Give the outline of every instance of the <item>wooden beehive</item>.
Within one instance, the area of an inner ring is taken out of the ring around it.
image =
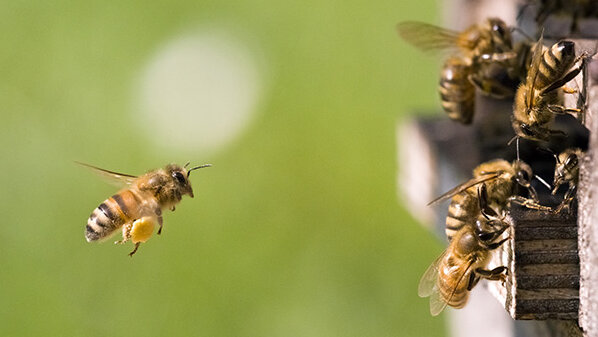
[[[579,302],[579,260],[577,240],[577,213],[574,207],[571,212],[553,213],[529,209],[513,203],[506,220],[511,224],[510,239],[495,254],[493,263],[497,265],[506,265],[510,269],[505,285],[498,282],[488,282],[488,288],[503,305],[514,319],[563,319],[576,320],[578,316]]]
[[[594,111],[598,111],[598,62],[592,62],[586,77],[578,76],[570,86],[575,87],[587,85],[587,105],[585,127],[572,118],[559,118],[557,128],[565,130],[570,136],[546,146],[557,152],[573,146],[587,148],[588,154],[582,161],[578,194],[578,209],[574,205],[570,214],[554,214],[535,211],[514,204],[507,217],[512,224],[510,240],[496,252],[493,263],[497,265],[507,265],[511,271],[505,284],[498,282],[482,282],[513,319],[512,336],[598,336],[598,248],[598,183],[598,165],[594,163],[598,155],[598,125]],[[433,230],[444,239],[445,206],[430,210],[425,203],[456,185],[470,178],[473,167],[483,161],[495,158],[515,159],[514,147],[508,148],[504,145],[512,135],[509,120],[511,113],[512,101],[497,100],[477,95],[474,125],[466,127],[448,121],[443,115],[437,118],[421,118],[400,124],[398,133],[399,161],[403,166],[399,175],[399,185],[403,196],[415,216],[428,223],[434,223]],[[496,16],[495,6],[511,8],[499,12],[520,13],[519,26],[532,35],[534,11],[518,11],[523,1],[495,1],[447,0],[446,8],[456,8],[448,18],[453,28],[462,28],[486,16]],[[537,153],[538,144],[522,142],[521,158],[530,164],[536,173],[546,180],[551,182],[554,168],[554,159]],[[578,47],[591,53],[598,47],[598,19],[579,21],[579,30],[574,37]],[[569,18],[556,16],[547,18],[544,34],[546,45],[564,37],[571,37]],[[459,324],[481,317],[489,306],[472,312],[470,317],[458,319]],[[556,204],[560,200],[550,197],[545,189],[542,203]],[[567,96],[566,105],[573,106],[580,101],[578,96]],[[465,336],[470,329],[465,327],[456,330],[456,335]],[[427,176],[428,187],[420,182]],[[508,22],[510,18],[499,15]],[[544,188],[536,185],[538,192]]]

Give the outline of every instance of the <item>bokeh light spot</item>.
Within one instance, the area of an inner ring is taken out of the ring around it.
[[[229,33],[221,30],[208,30],[179,36],[168,42],[151,57],[141,76],[139,102],[140,124],[146,128],[148,138],[169,149],[215,151],[230,143],[246,128],[253,116],[262,90],[262,78],[258,61],[251,49]]]

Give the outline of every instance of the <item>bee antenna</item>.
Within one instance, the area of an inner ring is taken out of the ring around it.
[[[519,142],[520,137],[517,135],[516,135],[508,141],[507,146],[509,146],[514,142],[512,141],[516,141],[516,147],[517,161],[521,160],[520,159]]]
[[[192,168],[187,171],[187,176],[188,178],[191,172],[192,171],[198,169],[207,167],[211,167],[213,165],[209,164],[206,164],[202,165]]]
[[[520,136],[516,135],[510,139],[507,144],[509,147],[512,143],[512,142],[519,138],[519,137]]]
[[[186,167],[189,166],[190,162],[191,161],[187,162],[184,166],[184,168],[188,168]]]
[[[534,177],[538,180],[550,190],[552,190],[552,187],[543,179],[539,176],[538,175],[534,175]]]

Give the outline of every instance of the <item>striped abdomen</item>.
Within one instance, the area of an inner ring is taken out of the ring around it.
[[[124,224],[139,217],[139,210],[141,203],[141,199],[136,191],[128,190],[124,190],[107,199],[96,208],[91,214],[88,220],[86,228],[85,236],[88,242],[93,241],[107,237]]]
[[[464,124],[469,124],[472,122],[474,110],[475,88],[468,78],[471,72],[471,66],[465,62],[462,58],[452,57],[447,59],[442,69],[439,84],[439,92],[441,99],[441,103],[443,108],[450,118]]]
[[[446,220],[446,225],[445,232],[449,241],[451,241],[454,236],[459,230],[465,226],[473,226],[480,213],[479,204],[475,188],[470,188],[456,195],[451,199]]]
[[[541,62],[538,69],[538,74],[534,82],[534,87],[537,89],[542,89],[549,86],[554,82],[562,78],[568,72],[575,62],[575,44],[571,41],[560,41],[547,50],[543,53]]]
[[[469,292],[467,288],[469,282],[471,270],[468,270],[468,265],[467,261],[462,261],[452,254],[447,254],[445,257],[443,262],[439,269],[438,282],[438,289],[440,297],[449,305],[455,308],[462,308],[466,303],[468,298]]]

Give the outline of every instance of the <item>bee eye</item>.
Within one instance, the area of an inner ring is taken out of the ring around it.
[[[578,159],[576,155],[570,155],[566,160],[564,164],[564,165],[570,169],[576,167],[578,164]]]
[[[525,171],[521,170],[523,171],[519,171],[519,175],[520,179],[522,179],[524,181],[529,181],[529,174]]]
[[[534,135],[531,129],[527,124],[523,123],[521,125],[521,129],[526,136],[532,136]]]
[[[172,175],[179,183],[183,184],[185,183],[185,179],[182,173],[178,172],[174,172]]]

